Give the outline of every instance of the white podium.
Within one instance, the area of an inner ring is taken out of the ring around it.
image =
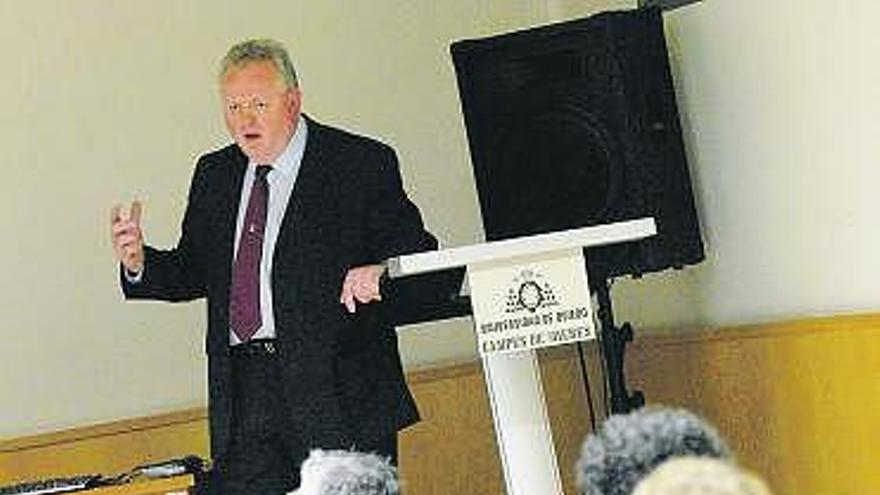
[[[563,495],[560,476],[542,386],[536,352],[532,349],[503,354],[492,354],[483,357],[483,369],[491,405],[497,442],[508,495]],[[465,266],[470,279],[475,268],[489,264],[517,265],[524,257],[642,239],[656,234],[656,226],[652,217],[622,222],[582,228],[403,256],[388,260],[389,276],[393,278]]]

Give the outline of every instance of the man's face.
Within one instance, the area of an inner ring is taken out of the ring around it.
[[[221,94],[225,107],[225,121],[230,135],[252,162],[259,164],[271,164],[285,149],[295,129],[299,118],[301,106],[301,94],[298,89],[286,88],[281,77],[277,72],[271,62],[254,62],[243,66],[231,68],[221,80]]]

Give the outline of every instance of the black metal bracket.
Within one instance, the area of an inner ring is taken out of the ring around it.
[[[625,413],[643,406],[645,401],[642,391],[629,392],[626,385],[624,360],[626,344],[633,339],[633,328],[628,322],[619,327],[615,325],[608,280],[601,280],[595,287],[597,299],[602,351],[605,366],[606,382],[608,386],[610,409],[613,414]]]

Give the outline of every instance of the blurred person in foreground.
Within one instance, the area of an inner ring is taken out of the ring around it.
[[[729,448],[714,427],[687,410],[654,406],[640,409],[627,414],[613,415],[604,422],[598,431],[587,436],[583,444],[580,457],[575,466],[577,484],[584,495],[629,495],[639,481],[656,467],[670,458],[685,456],[700,456],[724,459],[732,457]]]
[[[376,454],[337,450],[330,451],[314,450],[301,466],[301,486],[289,495],[399,495],[400,491],[396,471],[387,458],[383,458]]]
[[[758,477],[741,469],[730,462],[710,458],[682,457],[668,460],[660,465],[638,483],[632,495],[772,495],[767,485]]]

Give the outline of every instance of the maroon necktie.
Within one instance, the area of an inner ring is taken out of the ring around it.
[[[268,184],[266,176],[272,170],[270,166],[262,165],[257,168],[240,236],[237,254],[233,264],[230,294],[230,326],[242,342],[247,342],[262,325],[260,306],[260,271],[268,201]]]

